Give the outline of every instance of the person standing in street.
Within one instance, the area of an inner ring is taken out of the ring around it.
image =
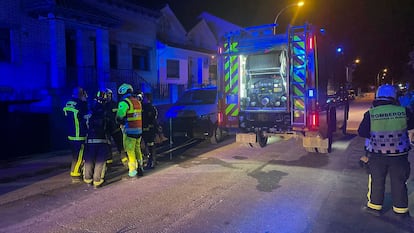
[[[152,103],[152,97],[151,93],[145,93],[143,100],[143,139],[145,143],[145,147],[147,152],[146,155],[148,158],[147,162],[146,169],[152,169],[155,167],[156,163],[155,137],[157,132],[158,126],[157,120],[158,112],[156,108]]]
[[[137,176],[143,176],[143,158],[141,150],[142,124],[142,107],[141,103],[133,94],[133,89],[131,85],[124,83],[118,89],[118,94],[122,95],[122,100],[118,104],[118,108],[116,116],[116,120],[123,126],[124,142],[123,140],[124,147],[127,153],[128,159],[129,178],[133,178]]]
[[[392,200],[393,204],[392,210],[399,218],[410,218],[408,203],[408,196],[406,183],[410,175],[410,164],[408,160],[408,153],[410,149],[410,141],[408,135],[408,130],[414,128],[414,116],[412,112],[405,108],[397,104],[397,93],[394,86],[386,84],[379,87],[372,108],[365,113],[362,121],[359,126],[358,131],[359,136],[363,137],[368,139],[365,147],[368,154],[369,177],[368,182],[368,202],[363,208],[364,212],[377,216],[382,215],[386,179],[388,172],[390,176]]]
[[[106,160],[109,154],[111,153],[109,145],[110,144],[109,135],[107,128],[108,123],[105,111],[106,95],[105,91],[98,91],[93,104],[92,109],[91,116],[89,120],[86,144],[85,152],[84,175],[84,182],[89,185],[93,184],[94,188],[99,188],[103,184],[106,170]]]
[[[124,167],[128,168],[128,161],[126,153],[124,148],[123,141],[123,135],[120,126],[116,121],[116,117],[118,106],[117,102],[113,100],[113,94],[112,90],[108,89],[106,89],[107,101],[105,105],[106,107],[106,112],[108,120],[108,130],[116,146],[119,156]],[[111,155],[110,160],[113,160]]]
[[[87,128],[88,112],[87,95],[84,89],[80,87],[73,88],[73,90],[71,99],[67,101],[63,111],[68,123],[68,135],[67,137],[69,141],[72,154],[72,161],[71,166],[70,175],[72,179],[72,183],[78,183],[82,181],[82,166],[84,150]]]

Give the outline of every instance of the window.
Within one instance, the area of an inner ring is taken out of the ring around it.
[[[138,48],[133,48],[132,51],[132,65],[134,70],[150,71],[149,70],[149,51],[148,49]]]
[[[110,44],[109,48],[110,68],[115,69],[119,68],[118,67],[118,61],[117,50],[117,46],[114,44]]]
[[[179,65],[179,60],[167,60],[167,78],[170,78],[179,79],[179,72],[180,74]]]
[[[215,80],[217,80],[217,65],[210,65],[209,68],[209,75],[210,79]]]
[[[11,62],[11,52],[10,33],[10,29],[8,28],[0,28],[0,61]]]

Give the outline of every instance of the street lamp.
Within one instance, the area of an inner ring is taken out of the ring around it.
[[[346,74],[347,88],[350,88],[352,84],[352,75],[356,68],[356,64],[357,65],[362,61],[358,58],[357,58],[350,64],[346,65]]]
[[[381,70],[380,70],[377,75],[377,89],[380,85],[380,75],[382,72],[382,79],[384,79],[388,70],[385,68]]]
[[[273,34],[276,34],[276,24],[279,17],[286,9],[297,6],[298,7],[300,7],[304,5],[304,2],[302,1],[299,2],[294,4],[289,5],[285,7],[281,10],[280,10],[276,16],[274,21]]]

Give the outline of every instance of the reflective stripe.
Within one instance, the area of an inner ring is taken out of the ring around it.
[[[97,182],[98,181],[93,181],[93,185],[96,186],[97,186],[101,185],[104,181],[102,178],[101,180]]]
[[[81,165],[83,161],[84,146],[82,143],[81,148],[79,152],[77,161],[74,167],[74,169],[70,174],[71,176],[75,176],[76,177],[81,176],[81,173],[79,172]]]
[[[372,209],[377,210],[381,210],[382,209],[382,205],[378,205],[368,202],[367,206]]]
[[[84,182],[87,184],[91,184],[93,180],[94,179],[84,179]]]
[[[90,144],[99,143],[104,143],[109,144],[109,140],[107,139],[87,139],[87,143],[92,143]]]
[[[87,138],[85,137],[78,137],[68,136],[68,139],[72,141],[83,141]]]
[[[407,208],[400,208],[393,206],[393,211],[396,213],[403,214],[408,212],[409,210],[408,206]]]
[[[373,209],[376,210],[380,210],[382,209],[382,205],[378,205],[371,203],[371,199],[372,185],[372,178],[371,174],[369,174],[368,179],[368,190],[367,197],[368,201],[367,205],[368,207]]]
[[[63,108],[64,113],[65,111],[65,116],[67,116],[67,112],[73,112],[74,116],[73,116],[75,128],[75,137],[79,137],[80,131],[80,127],[78,117],[79,110],[73,107],[73,105],[69,105],[74,101],[70,101],[66,104],[71,106],[67,106]],[[69,140],[71,140],[70,138]]]

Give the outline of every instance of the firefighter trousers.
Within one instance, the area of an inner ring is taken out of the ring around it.
[[[368,195],[367,193],[368,201],[367,206],[376,210],[381,210],[383,206],[386,179],[388,172],[390,176],[391,191],[393,206],[393,211],[400,214],[408,212],[408,196],[406,183],[410,175],[410,164],[408,160],[408,155],[394,156],[374,155],[370,155],[369,163],[370,171],[368,186]]]
[[[141,136],[137,137],[137,138],[124,135],[124,147],[128,157],[128,162],[129,176],[132,177],[136,175],[137,175],[137,169],[143,169],[143,156],[141,150]]]
[[[104,143],[86,143],[85,159],[84,168],[85,168],[84,173],[84,179],[85,183],[91,184],[93,182],[93,186],[100,186],[104,181],[105,174],[106,170],[106,162],[107,154],[109,153],[109,149],[108,144]]]
[[[82,141],[71,140],[70,143],[71,150],[72,156],[72,161],[71,165],[70,176],[73,178],[81,178],[82,172],[83,166],[82,168],[83,163],[84,149],[84,143],[83,139]]]

